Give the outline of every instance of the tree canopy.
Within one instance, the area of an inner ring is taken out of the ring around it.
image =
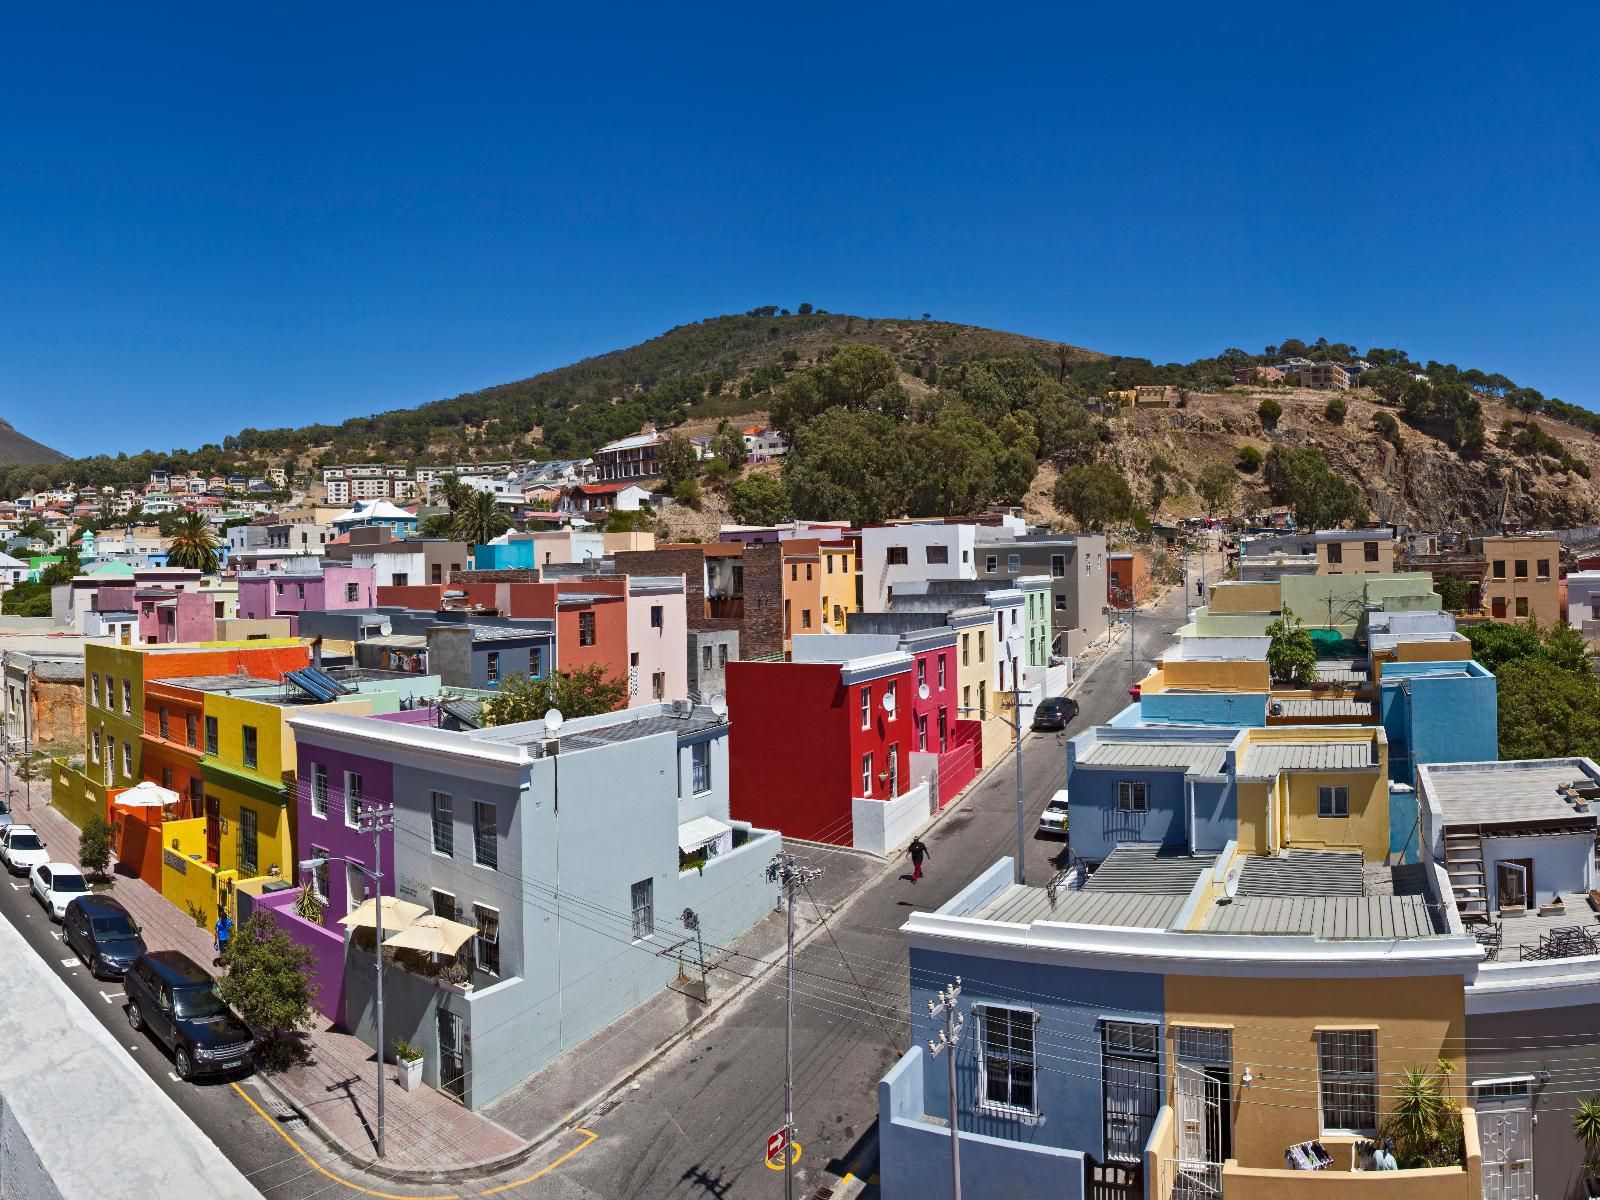
[[[1137,510],[1132,492],[1122,475],[1106,463],[1068,468],[1058,479],[1052,496],[1057,509],[1071,516],[1081,531],[1099,530],[1116,521],[1131,519]]]
[[[519,673],[502,679],[495,695],[484,702],[482,711],[485,726],[496,726],[540,719],[553,708],[569,719],[615,711],[626,699],[627,689],[624,681],[607,676],[601,666],[589,665],[564,674],[556,671],[533,680]]]
[[[1263,477],[1274,502],[1289,506],[1299,527],[1312,530],[1338,527],[1347,523],[1358,524],[1367,520],[1368,511],[1359,489],[1353,484],[1334,474],[1319,450],[1313,448],[1297,449],[1281,445],[1272,447],[1265,459]]]
[[[1310,685],[1316,679],[1316,658],[1315,645],[1309,631],[1286,604],[1279,617],[1268,625],[1265,631],[1270,640],[1267,655],[1270,676],[1274,682],[1291,684],[1302,687]]]

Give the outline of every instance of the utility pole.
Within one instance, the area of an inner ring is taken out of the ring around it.
[[[374,867],[371,874],[374,884],[375,943],[376,984],[375,989],[376,1054],[377,1066],[376,1156],[381,1159],[386,1154],[384,1003],[384,971],[383,950],[381,834],[393,831],[394,807],[388,802],[369,802],[363,804],[358,820],[359,831],[373,834]]]
[[[793,1108],[794,1064],[793,1046],[795,993],[794,976],[795,909],[799,890],[822,873],[822,869],[811,867],[785,852],[775,855],[766,868],[768,882],[780,881],[787,896],[787,954],[786,967],[787,1001],[785,1049],[786,1066],[785,1089],[785,1161],[784,1168],[785,1200],[794,1200],[793,1172],[794,1114]]]
[[[937,1000],[929,999],[928,1004],[930,1016],[937,1020],[942,1018],[944,1025],[928,1043],[932,1056],[936,1058],[947,1052],[950,1117],[950,1142],[953,1200],[961,1200],[961,1186],[958,1117],[959,1101],[957,1084],[956,1051],[964,1026],[965,1017],[957,1013],[956,1002],[961,992],[961,977],[957,976],[954,984],[936,993]]]

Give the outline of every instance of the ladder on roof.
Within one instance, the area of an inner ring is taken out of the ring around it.
[[[1446,830],[1444,837],[1445,867],[1457,908],[1464,922],[1488,921],[1490,917],[1487,882],[1481,836],[1477,829],[1452,828]]]

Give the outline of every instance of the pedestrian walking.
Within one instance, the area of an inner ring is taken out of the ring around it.
[[[923,876],[922,865],[925,858],[931,858],[931,854],[925,844],[918,838],[914,838],[907,849],[913,865],[913,872],[911,878],[913,884]]]
[[[233,929],[233,922],[224,909],[220,914],[214,928],[215,945],[217,956],[214,965],[221,965],[222,959],[232,935]]]

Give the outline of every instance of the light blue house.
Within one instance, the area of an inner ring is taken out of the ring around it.
[[[415,533],[418,527],[418,519],[416,515],[383,499],[358,500],[351,509],[332,518],[330,523],[340,534],[347,533],[354,528],[368,526],[387,528],[400,538]]]

